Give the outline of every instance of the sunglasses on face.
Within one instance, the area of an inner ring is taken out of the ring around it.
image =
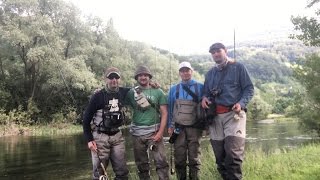
[[[117,79],[117,80],[121,78],[119,76],[115,74],[112,74],[107,77],[109,80],[116,79]]]

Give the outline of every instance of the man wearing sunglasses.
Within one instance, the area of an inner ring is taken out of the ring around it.
[[[124,122],[124,99],[127,93],[131,89],[127,88],[119,87],[121,77],[119,69],[112,67],[105,69],[104,78],[106,85],[105,89],[102,89],[94,94],[92,96],[84,114],[83,128],[85,137],[88,143],[88,147],[91,151],[93,168],[93,179],[98,180],[104,173],[100,161],[100,159],[106,168],[110,160],[115,174],[115,179],[128,179],[128,169],[126,164],[125,149],[125,142],[121,131],[119,128]]]
[[[243,64],[240,63],[233,60],[227,56],[227,50],[222,43],[215,43],[208,49],[216,65],[209,70],[205,77],[204,90],[204,95],[202,101],[203,108],[209,108],[210,104],[215,103],[216,105],[215,111],[216,115],[209,127],[210,139],[216,159],[217,168],[223,179],[226,180],[242,179],[242,172],[241,167],[244,156],[246,129],[246,106],[251,99],[254,93],[254,87],[247,71]]]

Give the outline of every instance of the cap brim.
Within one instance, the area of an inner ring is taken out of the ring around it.
[[[107,74],[106,77],[108,77],[112,74],[115,74],[119,76],[120,77],[121,77],[119,73],[117,72],[111,72]]]
[[[181,67],[180,66],[179,71],[183,68],[187,68],[193,71],[193,68],[192,67],[184,66],[185,67]]]
[[[147,73],[140,73],[134,76],[135,80],[137,80],[139,75],[141,74],[145,74],[149,75],[149,77],[151,80],[153,76],[151,74]]]

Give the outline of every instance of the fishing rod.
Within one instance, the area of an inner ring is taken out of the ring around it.
[[[99,180],[109,180],[106,169],[102,161],[99,156],[99,153],[98,148],[96,152],[99,162],[99,163],[102,169],[104,174],[99,176]]]
[[[39,29],[45,41],[47,46],[53,54],[53,58],[55,61],[56,62],[59,73],[60,76],[63,81],[64,84],[72,100],[73,104],[75,107],[77,112],[81,111],[80,107],[79,107],[71,90],[67,82],[64,74],[62,70],[62,68],[58,60],[57,55],[49,43],[49,42],[43,29],[41,28],[43,27],[39,27]],[[81,113],[80,117],[75,120],[77,121],[81,121],[82,118]]]
[[[234,40],[233,38],[234,42],[234,50],[233,57],[235,61],[236,59],[236,45],[235,41],[236,43],[235,34],[235,27],[234,29],[234,35],[233,33],[234,37]]]
[[[157,124],[156,120],[157,118],[156,119],[157,114],[155,113],[154,121],[154,125],[155,133],[157,132],[157,127],[156,123]],[[155,67],[156,67],[157,67],[157,47],[155,47]],[[156,146],[153,144],[150,145],[150,150],[155,150]],[[157,75],[156,72],[156,68],[155,68],[154,75],[155,80],[157,76],[155,75]],[[161,118],[160,120],[160,125],[161,123]],[[155,106],[156,108],[158,107],[156,106]],[[161,114],[160,115],[161,117]]]
[[[170,143],[170,167],[171,167],[170,171],[171,175],[175,174],[175,170],[173,166],[173,143]],[[170,84],[169,91],[170,92],[172,80],[171,81],[172,75],[172,57],[170,54],[170,64],[169,62],[170,68],[170,73],[169,71],[170,76],[169,80]],[[170,109],[169,110],[170,112]]]
[[[61,66],[57,58],[56,52],[55,54],[53,50],[53,49],[50,45],[44,32],[42,28],[40,26],[40,31],[42,34],[46,43],[49,48],[52,53],[53,51],[53,57],[56,63],[57,63],[57,67],[60,75],[64,83],[71,98],[75,106],[77,106],[77,104],[72,92],[69,86],[66,81],[64,73],[63,74]]]

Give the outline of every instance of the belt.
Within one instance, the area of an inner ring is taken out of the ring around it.
[[[226,113],[232,111],[232,106],[226,106],[220,105],[216,105],[216,112],[217,114],[221,114]]]
[[[107,134],[107,135],[112,136],[118,133],[120,130],[112,131],[104,131],[98,130],[98,133],[102,133]]]

